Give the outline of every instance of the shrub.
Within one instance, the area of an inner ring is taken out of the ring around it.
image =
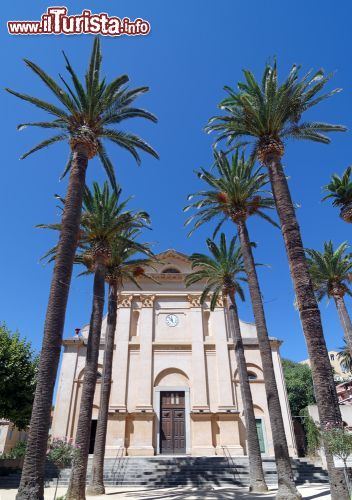
[[[307,452],[308,456],[315,457],[318,451],[321,446],[321,434],[320,430],[313,419],[309,414],[307,409],[300,413],[304,416],[303,422],[306,434],[307,444]]]
[[[16,459],[23,458],[25,454],[26,448],[26,441],[19,441],[9,452],[1,454],[1,458],[4,459]]]
[[[79,450],[78,448],[65,438],[54,438],[49,445],[49,448],[47,456],[48,460],[61,469],[62,468],[69,467]]]
[[[326,427],[322,434],[323,434],[323,440],[325,446],[332,455],[342,460],[346,468],[346,460],[352,453],[352,434],[348,432],[345,428],[338,426],[330,426],[332,425]]]

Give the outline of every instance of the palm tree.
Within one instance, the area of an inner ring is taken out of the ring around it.
[[[333,206],[340,208],[340,216],[344,221],[348,223],[352,223],[352,189],[351,174],[352,168],[350,165],[344,172],[340,178],[337,174],[333,174],[329,184],[325,185],[323,189],[329,193],[322,199],[325,200],[333,197]]]
[[[207,246],[212,256],[194,253],[190,258],[194,272],[188,275],[185,280],[187,286],[200,281],[205,281],[205,287],[200,299],[202,305],[211,295],[210,309],[214,310],[217,300],[221,295],[225,300],[229,299],[233,322],[233,337],[237,367],[238,371],[246,425],[250,474],[250,491],[258,492],[267,491],[267,486],[265,481],[262,463],[252,398],[248,376],[236,302],[236,294],[244,301],[244,294],[240,282],[247,280],[239,275],[244,272],[242,252],[234,236],[227,247],[226,236],[222,232],[219,246],[212,240],[207,238]]]
[[[214,165],[216,175],[203,169],[197,175],[208,184],[210,190],[202,191],[189,196],[199,198],[185,209],[195,208],[199,210],[186,221],[186,225],[195,220],[193,230],[205,223],[220,216],[220,221],[216,227],[215,234],[227,219],[235,223],[238,231],[250,293],[257,330],[258,340],[262,362],[266,394],[273,438],[275,457],[277,466],[279,489],[278,494],[279,498],[297,498],[298,493],[295,486],[287,444],[279,396],[272,359],[272,354],[260,287],[253,256],[251,243],[246,222],[249,216],[257,215],[274,225],[277,224],[265,213],[265,209],[273,209],[274,201],[271,194],[266,188],[269,181],[267,174],[260,168],[255,169],[253,159],[246,161],[243,154],[240,157],[237,149],[230,162],[224,153],[214,151]]]
[[[88,338],[86,360],[77,429],[75,438],[75,442],[80,451],[74,459],[68,490],[66,496],[67,500],[85,500],[86,475],[89,449],[90,431],[94,396],[97,378],[98,361],[105,294],[105,278],[107,266],[111,255],[111,243],[116,238],[127,241],[132,248],[141,248],[138,243],[126,237],[124,231],[145,226],[149,221],[148,215],[144,212],[133,213],[124,210],[128,201],[120,202],[121,189],[111,194],[107,183],[100,189],[98,183],[93,183],[93,193],[86,187],[83,198],[83,211],[81,221],[81,244],[83,251],[77,256],[76,261],[84,264],[87,268],[89,273],[94,271],[93,298],[92,310]]]
[[[84,265],[88,270],[80,274],[94,274],[92,310],[88,337],[86,359],[79,415],[75,439],[79,452],[73,461],[71,477],[67,494],[67,499],[85,499],[85,488],[91,423],[94,394],[96,385],[99,350],[105,294],[105,281],[106,267],[111,256],[111,244],[116,238],[136,249],[145,248],[127,237],[126,231],[142,227],[149,223],[149,216],[144,212],[133,213],[125,210],[128,200],[120,202],[121,189],[117,188],[111,194],[107,181],[101,189],[95,181],[92,192],[86,187],[83,194],[83,208],[79,236],[79,245],[80,251],[75,258],[75,262]],[[42,224],[38,227],[61,230],[61,224]],[[46,255],[52,260],[56,259],[57,247],[53,247]],[[65,206],[67,200],[61,200]]]
[[[60,107],[29,95],[6,89],[10,93],[46,112],[55,119],[48,121],[25,123],[18,126],[20,130],[29,126],[54,129],[60,133],[43,141],[22,156],[22,159],[37,151],[60,141],[69,141],[70,154],[64,173],[70,171],[64,212],[62,218],[62,227],[52,279],[45,322],[42,348],[38,372],[38,378],[20,486],[17,496],[18,500],[34,500],[43,498],[44,490],[44,469],[51,409],[54,387],[60,355],[66,308],[72,273],[73,262],[76,248],[85,178],[88,160],[98,155],[111,181],[115,185],[114,169],[101,140],[108,140],[130,152],[139,164],[140,160],[137,149],[145,151],[157,158],[157,153],[145,142],[135,135],[111,128],[127,118],[140,117],[156,122],[155,116],[145,110],[133,107],[133,103],[138,96],[148,91],[148,87],[129,89],[124,85],[128,82],[128,75],[118,76],[108,84],[100,77],[101,57],[100,43],[98,37],[94,42],[88,70],[85,79],[85,84],[81,83],[65,54],[66,68],[73,82],[73,88],[61,77],[64,89],[37,65],[26,59],[25,63],[44,83],[61,103]]]
[[[322,252],[312,249],[306,249],[307,259],[310,272],[318,301],[322,300],[325,296],[328,298],[333,298],[336,306],[344,333],[346,343],[352,355],[352,323],[345,304],[344,295],[352,296],[350,285],[352,266],[352,253],[346,253],[350,247],[346,242],[342,243],[335,251],[332,241],[324,242],[324,251]]]
[[[108,303],[107,326],[105,336],[105,344],[99,413],[95,440],[91,482],[87,488],[87,493],[91,495],[105,494],[104,477],[104,462],[109,404],[111,388],[113,353],[114,342],[117,318],[117,299],[119,291],[121,290],[125,281],[129,281],[134,283],[139,289],[138,277],[145,275],[143,266],[150,264],[150,259],[132,258],[135,254],[140,252],[150,256],[151,252],[148,244],[138,244],[138,251],[135,244],[131,245],[131,240],[134,242],[139,233],[137,229],[126,231],[122,239],[120,236],[114,239],[111,244],[111,254],[107,263],[106,268],[105,279],[109,286],[108,297]]]
[[[351,352],[348,347],[345,338],[344,341],[344,346],[340,348],[340,352],[338,352],[337,356],[338,356],[340,363],[344,370],[350,373],[352,373],[352,357]]]
[[[219,104],[225,114],[211,119],[207,127],[208,132],[220,132],[218,140],[226,139],[231,147],[253,143],[254,147],[253,152],[268,169],[274,198],[280,221],[303,330],[306,339],[311,365],[320,420],[322,426],[342,421],[332,375],[318,307],[305,256],[301,235],[287,181],[281,162],[284,151],[284,139],[289,138],[304,139],[327,144],[331,141],[325,132],[346,131],[344,126],[318,122],[305,122],[301,120],[304,112],[340,90],[336,89],[323,95],[319,94],[331,77],[320,70],[314,74],[310,72],[299,80],[299,66],[293,66],[286,80],[280,85],[278,81],[277,69],[275,65],[266,65],[260,85],[250,71],[244,71],[245,82],[238,83],[238,92],[225,86],[228,96]],[[341,470],[335,468],[331,454],[326,450],[329,475],[333,500],[344,500],[348,498],[347,486]]]

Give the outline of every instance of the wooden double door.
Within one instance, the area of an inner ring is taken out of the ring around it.
[[[182,454],[186,452],[185,429],[185,393],[180,391],[175,392],[161,392],[160,425],[160,454]]]

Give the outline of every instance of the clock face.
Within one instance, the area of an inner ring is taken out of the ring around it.
[[[166,316],[166,323],[169,327],[173,327],[177,326],[179,322],[179,318],[174,314],[170,314]]]

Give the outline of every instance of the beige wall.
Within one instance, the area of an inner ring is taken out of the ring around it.
[[[199,299],[203,284],[195,285],[186,290],[184,283],[184,275],[191,271],[187,256],[173,251],[168,251],[158,257],[163,261],[153,273],[159,284],[147,280],[141,281],[142,292],[133,286],[126,285],[119,300],[113,369],[113,377],[106,454],[114,456],[121,445],[131,455],[150,455],[158,453],[159,405],[160,391],[169,388],[185,391],[186,409],[186,438],[187,452],[197,455],[223,454],[223,445],[234,455],[246,454],[246,440],[242,404],[233,347],[223,306],[220,302],[214,312],[210,312],[208,304],[201,306]],[[52,430],[54,437],[74,437],[79,411],[79,404],[83,378],[88,327],[84,327],[81,339],[69,339],[64,342],[64,352]],[[258,376],[251,384],[256,416],[262,420],[267,455],[274,455],[260,358],[254,325],[241,322],[241,326],[248,369]],[[291,455],[295,455],[295,447],[291,420],[283,378],[279,350],[280,341],[272,340],[273,359],[289,448]],[[98,417],[100,386],[98,382],[94,402],[93,419]],[[168,314],[178,315],[178,324],[174,327],[167,326],[166,319]],[[106,325],[104,320],[99,363],[103,363],[104,335]],[[176,267],[180,274],[162,274],[164,267]]]
[[[10,422],[6,420],[0,420],[0,454],[9,452],[19,441],[25,440],[27,436],[26,431],[20,431]]]

